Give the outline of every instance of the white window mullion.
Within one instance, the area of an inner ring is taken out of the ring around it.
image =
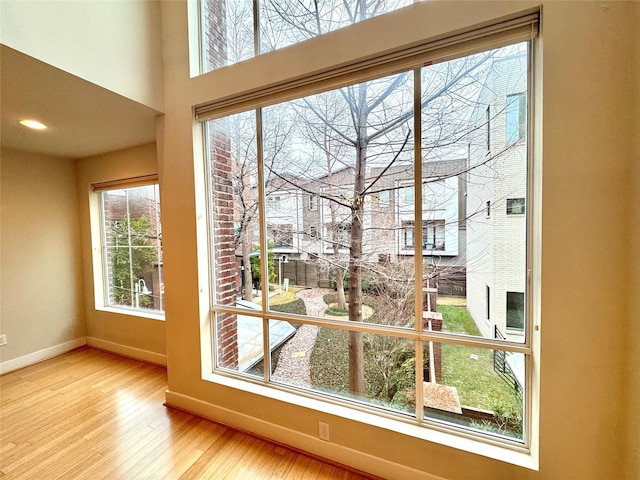
[[[261,299],[262,311],[266,312],[268,308],[269,276],[268,271],[268,246],[266,225],[265,204],[264,161],[262,109],[256,109],[256,129],[258,185],[258,203],[260,255],[261,283]],[[270,361],[270,346],[269,323],[268,317],[262,316],[263,348],[263,363],[264,381],[269,383],[271,374]]]
[[[414,287],[415,305],[415,318],[414,327],[417,333],[422,332],[423,317],[422,292],[423,287],[422,282],[423,272],[422,263],[422,249],[421,242],[416,242],[417,228],[422,222],[422,197],[421,193],[422,175],[422,153],[421,149],[422,125],[421,70],[417,68],[414,72],[414,143],[414,216],[413,229],[415,263],[415,283]],[[421,423],[424,419],[424,344],[418,339],[415,343],[415,357],[416,399],[416,417]]]

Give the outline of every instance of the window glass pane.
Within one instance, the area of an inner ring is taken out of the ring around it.
[[[290,286],[311,288],[315,297],[313,310],[306,308],[310,315],[407,327],[412,327],[415,310],[413,296],[415,269],[413,262],[379,264],[380,255],[395,252],[401,239],[394,210],[380,205],[379,193],[398,195],[396,178],[404,172],[411,171],[413,163],[412,138],[413,95],[412,76],[409,72],[269,107],[263,109],[263,124],[267,238],[273,253],[273,270],[278,283],[272,287],[280,293],[286,280]],[[413,222],[413,200],[404,210],[403,219]],[[319,201],[316,209],[306,209],[305,200],[311,196]],[[430,242],[442,242],[441,234],[432,230]],[[313,230],[319,234],[315,238],[304,233]],[[271,296],[270,301],[279,301],[278,295]]]
[[[496,350],[433,342],[425,342],[425,370],[436,372],[431,381],[424,384],[425,417],[431,419],[466,427],[521,440],[523,436],[523,409],[525,366],[524,355]]]
[[[504,102],[513,95],[515,107],[526,106],[527,72],[528,65],[526,44],[519,44],[422,68],[422,238],[424,273],[430,284],[432,300],[442,331],[522,342],[525,336],[518,332],[507,332],[506,296],[508,291],[524,292],[526,283],[526,221],[506,221],[506,216],[518,212],[524,214],[524,201],[527,189],[527,139],[511,144],[506,142],[504,133],[494,133],[505,129],[505,109],[513,108]],[[487,131],[491,136],[491,151],[487,153]],[[514,204],[514,196],[522,202],[521,206]],[[409,250],[400,253],[409,256],[414,254]]]
[[[216,363],[217,367],[245,374],[262,377],[262,365],[264,354],[262,319],[252,316],[247,311],[247,314],[223,313],[215,313],[216,352]]]
[[[253,0],[202,0],[202,45],[203,73],[254,57],[253,8]]]
[[[104,245],[106,306],[126,307],[144,310],[164,311],[164,286],[162,264],[161,235],[159,200],[159,189],[157,184],[139,187],[102,191],[102,198]]]
[[[301,325],[293,336],[271,354],[274,365],[273,381],[307,389],[394,410],[415,414],[415,350],[412,341],[395,337],[306,325]],[[355,386],[350,387],[350,376],[360,379]],[[274,321],[270,321],[270,330],[274,328]],[[350,345],[362,345],[350,350]]]
[[[221,305],[235,305],[239,299],[242,305],[250,304],[259,305],[261,296],[260,291],[263,284],[260,267],[258,187],[256,132],[255,112],[251,111],[208,122],[207,130],[210,162],[212,202],[212,234],[214,271],[216,275],[215,290],[215,303]],[[268,279],[264,284],[268,287]]]
[[[524,330],[524,317],[525,308],[524,293],[516,292],[507,292],[507,329]]]
[[[292,1],[288,0],[258,0],[260,26],[259,24],[260,53],[264,53],[291,45],[314,37],[397,9],[413,3],[413,0],[324,0],[320,2],[313,0]],[[203,73],[254,57],[254,19],[253,0],[202,0],[203,46]]]

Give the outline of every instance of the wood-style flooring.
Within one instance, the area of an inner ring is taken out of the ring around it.
[[[117,480],[146,479],[317,479],[343,479],[356,480],[368,478],[327,463],[180,411],[163,406],[166,377],[166,369],[85,347],[0,377],[0,478],[39,480],[70,479],[102,479]]]

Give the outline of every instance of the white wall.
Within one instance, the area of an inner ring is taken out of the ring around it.
[[[629,58],[631,39],[636,39],[638,2],[543,2],[542,56],[538,61],[538,101],[544,116],[538,126],[539,148],[543,156],[542,209],[541,329],[537,334],[541,351],[540,362],[533,374],[540,377],[540,464],[538,472],[395,432],[201,380],[210,367],[205,209],[201,183],[202,167],[201,149],[191,110],[194,104],[319,69],[335,61],[346,61],[399,45],[496,18],[531,5],[527,3],[489,2],[423,2],[383,18],[347,29],[198,78],[190,79],[187,52],[186,3],[173,1],[162,3],[166,97],[163,149],[161,160],[167,317],[168,401],[181,401],[197,412],[249,427],[341,461],[358,462],[358,466],[391,478],[409,478],[399,465],[412,469],[411,478],[488,479],[586,479],[621,478],[639,463],[631,455],[627,440],[637,440],[637,430],[626,427],[624,411],[631,413],[638,400],[622,397],[624,391],[638,393],[637,382],[624,375],[629,353],[629,299],[633,292],[624,280],[629,276],[630,249],[624,239],[629,235],[629,206],[632,202],[628,160],[635,147],[633,81]],[[332,443],[316,443],[318,419],[331,422]],[[603,249],[602,244],[621,245],[615,256]],[[591,241],[596,224],[601,235],[598,242]]]
[[[163,110],[162,65],[159,2],[146,0],[134,1],[33,1],[6,0],[0,3],[0,39],[1,43],[112,91],[159,111]]]
[[[81,262],[79,255],[80,241],[75,161],[1,148],[1,256],[0,283],[2,295],[0,306],[0,332],[7,335],[8,344],[0,348],[0,359],[6,372],[6,362],[14,361],[8,365],[21,366],[20,359],[44,350],[51,352],[61,345],[75,342],[84,343],[85,332]],[[35,361],[42,358],[29,357]]]

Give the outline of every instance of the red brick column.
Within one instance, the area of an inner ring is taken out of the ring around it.
[[[218,305],[235,305],[237,293],[237,273],[234,238],[234,209],[232,167],[232,159],[230,153],[230,140],[224,129],[217,129],[212,122],[209,127],[211,156],[213,228],[212,236],[215,271],[215,300]],[[227,368],[236,369],[238,365],[237,318],[235,314],[216,314],[215,322],[217,337],[217,343],[218,365]]]
[[[203,44],[203,58],[206,63],[204,71],[208,71],[225,66],[227,62],[226,14],[226,0],[207,0],[203,2],[203,11],[204,30],[203,35],[204,39]]]

